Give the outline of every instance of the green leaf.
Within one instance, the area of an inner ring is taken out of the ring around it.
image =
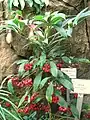
[[[84,63],[90,63],[90,60],[89,60],[85,58],[82,58],[78,59],[79,62]]]
[[[66,29],[62,28],[64,27],[59,26],[55,26],[55,29],[60,33],[62,37],[67,38],[67,33]]]
[[[16,8],[17,6],[18,8],[19,2],[18,0],[14,0],[13,3],[13,4]]]
[[[5,114],[2,107],[1,106],[0,104],[0,113],[3,119],[4,120],[6,120]]]
[[[52,25],[53,24],[56,24],[62,20],[61,17],[57,16],[59,17],[54,16],[51,20]]]
[[[51,74],[55,77],[57,77],[58,71],[56,64],[52,61],[50,63],[51,70],[50,68],[51,72]]]
[[[10,115],[10,116],[16,120],[22,120],[19,118],[15,115],[8,111],[7,109],[3,108],[3,112],[4,111]]]
[[[67,33],[67,34],[70,38],[72,35],[72,31],[73,33],[72,27],[68,26]]]
[[[23,63],[19,65],[18,73],[21,77],[23,75],[25,71],[24,68],[25,63]]]
[[[52,101],[52,97],[54,90],[52,82],[51,82],[46,91],[46,99],[49,100],[47,101],[51,103]]]
[[[84,12],[88,10],[88,8],[86,8],[80,12],[75,18],[74,23],[73,21],[73,25],[77,25],[78,21],[81,17]]]
[[[47,77],[43,79],[40,84],[40,89],[44,87],[44,86],[48,80],[49,79],[51,78],[49,77]]]
[[[34,2],[40,5],[43,3],[39,0],[34,0]]]
[[[36,15],[38,16],[34,16],[34,20],[41,21],[43,20],[44,16],[42,15]]]
[[[29,5],[31,8],[33,5],[33,0],[25,0]]]
[[[8,80],[7,86],[9,91],[14,94],[14,89],[12,84],[12,80],[10,80],[12,79]]]
[[[68,107],[67,103],[64,99],[63,97],[59,96],[59,100],[58,105],[62,106],[66,108]]]
[[[24,94],[20,100],[18,107],[20,107],[25,100],[25,98],[28,94],[28,91],[26,91],[25,96]]]
[[[62,84],[62,85],[68,89],[73,91],[73,83],[72,83],[66,79],[65,78],[61,78],[57,80]]]
[[[42,72],[40,73],[35,77],[33,87],[33,91],[37,91],[41,81],[42,76]]]
[[[46,54],[42,52],[40,58],[40,66],[42,69],[42,67],[46,61]]]
[[[22,63],[28,63],[30,61],[23,59],[21,60],[17,60],[15,63],[18,65]]]
[[[14,0],[8,0],[8,7],[10,11],[12,9],[12,5]]]
[[[25,6],[25,1],[23,0],[19,0],[21,6],[21,10],[23,10]]]
[[[75,106],[73,104],[69,107],[71,108],[71,113],[72,111],[73,116],[79,118],[79,113]]]
[[[39,97],[35,99],[35,103],[37,103],[41,101],[42,99],[43,98]]]
[[[0,96],[0,99],[4,100],[10,103],[14,108],[15,109],[16,109],[16,105],[13,103],[8,99],[6,97]]]
[[[71,63],[71,59],[66,56],[63,56],[62,59],[65,63]]]
[[[57,90],[55,90],[55,95],[60,97],[61,95],[61,91]]]

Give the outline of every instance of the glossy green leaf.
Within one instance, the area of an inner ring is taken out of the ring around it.
[[[20,100],[19,104],[18,105],[19,108],[25,100],[25,98],[28,94],[28,91],[26,91],[26,92],[22,97]]]
[[[51,23],[55,25],[56,24],[62,20],[58,15],[58,17],[54,16],[51,20]]]
[[[77,118],[75,117],[79,118],[79,113],[76,107],[72,104],[70,107],[71,109],[71,111],[74,117]]]
[[[61,78],[57,80],[66,88],[73,91],[73,83],[72,83],[66,79],[65,78]]]
[[[33,87],[33,91],[37,91],[39,86],[41,82],[42,76],[42,72],[40,73],[35,77]]]
[[[10,116],[16,120],[22,120],[19,118],[15,115],[8,111],[7,109],[3,108],[3,112],[4,111],[10,115]]]
[[[46,94],[46,99],[49,100],[47,101],[51,103],[52,101],[52,97],[54,90],[52,82],[51,82],[49,86],[47,87]]]
[[[77,15],[75,18],[74,22],[72,23],[75,25],[77,25],[78,21],[81,17],[84,12],[88,10],[88,8],[86,8],[83,10],[78,14]]]
[[[47,77],[43,79],[40,84],[40,89],[44,87],[44,86],[50,78],[51,77]]]
[[[64,27],[59,26],[55,26],[55,29],[60,33],[62,37],[67,38],[67,33],[66,29],[62,28]]]
[[[3,119],[4,120],[6,120],[5,114],[1,105],[0,106],[0,113]]]
[[[62,59],[65,63],[71,63],[71,59],[69,57],[65,56],[63,56]]]
[[[66,108],[68,107],[67,103],[64,99],[64,98],[60,96],[59,99],[58,105],[62,106]]]
[[[41,21],[43,20],[44,16],[42,15],[36,15],[38,16],[34,16],[34,20]]]
[[[58,70],[56,65],[52,60],[50,63],[51,70],[50,68],[51,72],[51,74],[55,77],[57,77],[58,73]]]
[[[9,91],[14,94],[14,89],[12,83],[12,79],[8,80],[7,86]]]

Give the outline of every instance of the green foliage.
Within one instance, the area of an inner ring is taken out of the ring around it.
[[[51,103],[52,101],[52,97],[54,90],[52,82],[51,82],[46,91],[46,99],[49,100],[47,101]]]
[[[14,89],[12,84],[12,80],[9,80],[7,84],[8,88],[8,89],[10,92],[10,93],[14,94]]]
[[[73,105],[71,105],[71,109],[73,116],[79,118],[79,113],[75,106]]]
[[[50,104],[54,103],[58,105],[67,109],[70,107],[72,112],[73,116],[78,118],[79,117],[78,112],[74,105],[71,104],[66,102],[65,97],[66,93],[63,94],[61,90],[62,87],[66,89],[73,90],[73,85],[71,79],[64,73],[61,70],[62,67],[69,67],[73,64],[78,63],[90,63],[89,59],[81,58],[76,58],[72,56],[68,56],[67,54],[67,50],[64,46],[64,41],[65,41],[70,37],[72,36],[73,27],[79,23],[87,17],[90,16],[90,9],[89,11],[87,7],[75,16],[71,16],[69,17],[63,13],[58,12],[60,11],[50,12],[45,12],[45,14],[42,14],[33,16],[26,20],[22,20],[23,16],[22,12],[23,11],[27,3],[30,7],[31,8],[35,8],[38,13],[39,13],[42,7],[49,4],[49,0],[8,0],[8,5],[9,9],[11,12],[10,20],[6,20],[5,23],[7,25],[0,26],[0,30],[2,31],[8,29],[10,29],[14,31],[18,34],[25,38],[29,42],[27,46],[31,45],[30,46],[32,49],[32,53],[31,57],[27,60],[23,59],[24,60],[19,60],[15,62],[18,66],[18,73],[14,76],[18,76],[18,82],[16,79],[14,86],[13,84],[12,77],[13,79],[14,75],[10,77],[12,78],[5,84],[7,84],[7,88],[10,93],[14,96],[12,96],[12,100],[10,99],[9,98],[7,94],[8,92],[4,90],[0,90],[0,98],[2,101],[6,101],[10,103],[15,112],[15,115],[7,109],[2,106],[0,106],[0,114],[3,119],[6,120],[6,113],[8,116],[8,118],[12,117],[13,119],[18,120],[22,120],[22,116],[24,120],[36,120],[38,112],[33,112],[35,111],[34,106],[33,108],[29,105],[37,105],[38,107],[44,106],[43,109],[47,110],[45,111],[44,111],[40,109],[40,120],[44,120],[42,119],[46,117],[46,120],[48,120],[50,116],[47,115],[43,116],[43,112],[47,112],[47,114],[52,111],[50,107]],[[25,27],[29,29],[28,37],[26,37],[23,33],[23,31]],[[23,112],[24,113],[20,113],[20,117],[17,112],[16,112],[19,107]],[[15,7],[22,10],[12,11],[13,7]],[[18,102],[18,107],[12,102]],[[32,63],[32,69],[29,69],[30,67],[30,63]],[[18,93],[18,88],[21,92],[22,93]],[[61,116],[65,113],[60,113]],[[25,65],[27,65],[26,67],[27,69],[25,69]],[[53,99],[53,96],[57,98]],[[23,116],[25,115],[23,114],[29,114],[27,115]],[[31,110],[31,108],[34,109],[34,110]],[[49,106],[45,106],[45,105],[49,105]],[[58,100],[59,97],[59,102]],[[29,109],[27,108],[30,107]]]
[[[55,77],[57,77],[58,71],[56,64],[52,61],[50,62],[51,70],[51,74]]]
[[[8,0],[8,9],[11,11],[13,7],[15,7],[19,8],[19,6],[22,11],[25,7],[26,3],[28,4],[30,8],[34,8],[32,7],[36,8],[36,11],[39,12],[41,8],[45,5],[47,6],[49,3],[49,1],[47,0]]]
[[[2,120],[7,120],[7,114],[8,114],[8,117],[12,117],[14,120],[22,120],[21,117],[18,115],[18,113],[16,112],[17,108],[16,105],[10,100],[9,95],[11,95],[12,92],[14,91],[11,91],[11,89],[13,90],[12,87],[11,83],[8,83],[8,88],[10,92],[7,91],[3,89],[0,89],[0,100],[2,100],[4,102],[4,101],[10,103],[12,106],[14,111],[15,111],[15,114],[14,114],[8,110],[7,110],[7,108],[6,108],[2,104],[0,105],[0,119],[2,119]],[[11,92],[11,93],[10,93]]]
[[[60,101],[59,101],[58,105],[62,106],[66,108],[68,107],[67,103],[64,99],[63,97],[59,96]]]
[[[42,72],[40,72],[35,78],[34,80],[33,89],[34,92],[37,91],[39,86],[41,82],[42,76]]]

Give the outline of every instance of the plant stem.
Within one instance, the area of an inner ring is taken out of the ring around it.
[[[49,115],[49,120],[53,120],[52,119],[51,107],[49,103],[50,110]]]

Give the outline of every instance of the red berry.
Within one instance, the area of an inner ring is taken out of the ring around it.
[[[13,76],[12,81],[13,86],[17,86],[17,85],[19,82],[19,78],[18,77],[14,77]]]
[[[29,63],[25,64],[24,67],[25,71],[31,70],[33,66],[33,64]]]
[[[32,79],[31,78],[29,79],[24,79],[23,82],[24,86],[28,86],[29,87],[33,85]]]
[[[39,94],[40,93],[35,93],[31,96],[30,100],[31,102],[34,101]]]
[[[61,106],[58,108],[60,112],[67,112],[67,108]]]
[[[5,105],[7,107],[11,107],[11,104],[8,102],[6,102]]]
[[[50,66],[47,62],[46,65],[45,63],[42,69],[42,70],[47,73],[50,72]]]
[[[23,113],[23,109],[18,109],[18,113]]]
[[[74,93],[74,98],[78,98],[78,94],[76,93]]]
[[[17,87],[21,88],[25,87],[24,86],[23,82],[19,82],[17,85]]]
[[[28,106],[24,108],[23,111],[24,114],[28,114],[30,110],[29,107],[30,106]]]
[[[54,96],[53,94],[52,99],[52,103],[58,103],[59,101],[59,97],[58,96]]]
[[[60,91],[61,91],[62,94],[64,94],[66,90],[67,89],[63,86],[57,86],[57,88],[56,89]]]
[[[27,101],[28,101],[28,96],[26,96],[24,100]]]
[[[63,64],[64,63],[59,62],[61,63],[57,63],[56,65],[59,70],[62,68]]]

